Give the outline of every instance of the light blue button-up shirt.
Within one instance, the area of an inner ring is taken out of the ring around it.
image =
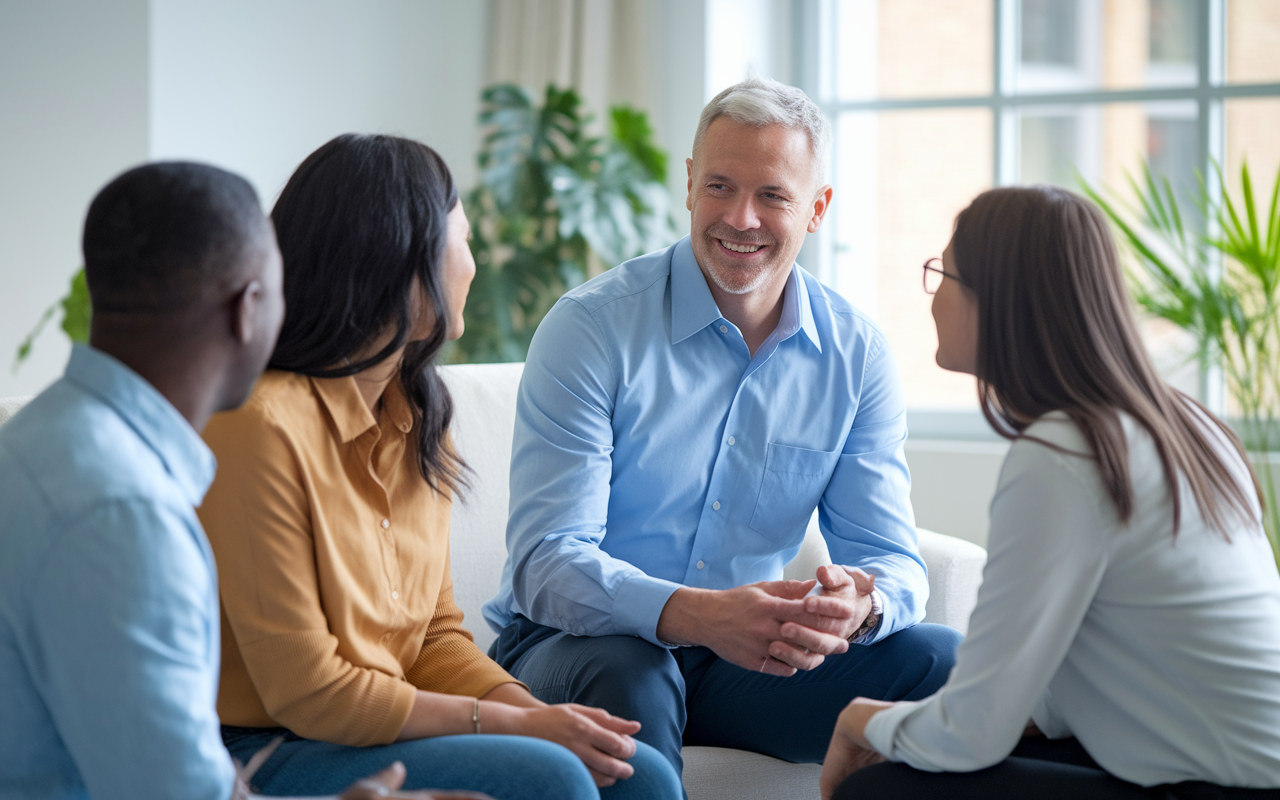
[[[752,356],[738,328],[722,317],[686,238],[665,250],[634,259],[565,294],[535,333],[520,386],[512,456],[508,553],[499,594],[484,607],[485,620],[498,631],[518,615],[580,635],[631,634],[658,644],[657,621],[670,595],[681,586],[722,589],[780,577],[785,564],[797,554],[814,507],[834,562],[873,572],[884,607],[882,620],[870,643],[923,619],[928,582],[917,546],[903,445],[907,435],[901,377],[881,331],[861,313],[797,266],[790,272],[779,325]]]
[[[221,740],[215,708],[219,662],[219,609],[213,556],[192,507],[202,501],[216,469],[212,454],[178,411],[146,381],[110,356],[78,344],[64,376],[0,429],[0,798],[128,800],[146,797],[225,800],[233,789],[234,769]]]

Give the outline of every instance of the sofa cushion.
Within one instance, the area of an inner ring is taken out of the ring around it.
[[[0,425],[2,425],[18,412],[23,406],[33,398],[29,396],[17,396],[13,397],[0,398]]]

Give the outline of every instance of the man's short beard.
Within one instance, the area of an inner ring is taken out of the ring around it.
[[[728,286],[718,273],[714,265],[709,264],[706,271],[718,288],[729,294],[738,295],[747,295],[757,290],[767,282],[771,275],[771,271],[766,267],[759,268],[753,279],[743,286]]]

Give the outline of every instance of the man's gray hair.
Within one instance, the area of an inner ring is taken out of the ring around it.
[[[801,90],[769,78],[752,76],[722,91],[705,106],[701,114],[693,145],[693,153],[697,153],[707,130],[716,119],[726,115],[739,124],[760,127],[772,124],[779,124],[791,129],[803,131],[808,137],[818,184],[822,184],[826,175],[831,136],[830,127],[821,109]]]

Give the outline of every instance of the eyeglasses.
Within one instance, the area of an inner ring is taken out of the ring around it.
[[[935,257],[926,261],[923,266],[923,283],[924,291],[930,295],[935,294],[940,287],[944,277],[954,279],[967,288],[973,289],[965,280],[958,275],[944,271],[941,259]]]

